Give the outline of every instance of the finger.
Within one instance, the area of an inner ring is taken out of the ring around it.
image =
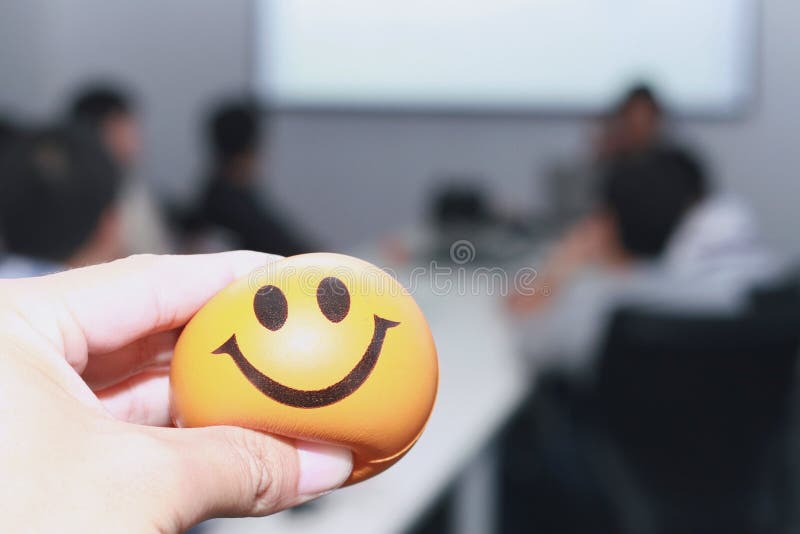
[[[81,376],[94,391],[109,387],[137,374],[146,368],[155,365],[168,365],[171,360],[173,349],[180,333],[179,328],[147,336],[111,353],[96,355],[90,358]]]
[[[185,324],[194,313],[217,292],[236,279],[278,257],[246,250],[225,253],[189,256],[134,256],[107,264],[78,269],[46,277],[42,281],[53,304],[62,303],[65,310],[57,319],[61,327],[59,331],[62,347],[70,362],[80,373],[83,369],[86,354],[106,353],[119,349],[145,335],[174,328]]]
[[[105,408],[114,418],[131,423],[154,426],[167,426],[171,424],[169,412],[169,369],[164,367],[145,371],[127,379],[123,382],[98,392],[97,397]]]
[[[349,450],[326,445],[301,442],[294,444],[287,440],[236,427],[208,427],[192,429],[159,429],[159,435],[167,447],[176,467],[161,481],[168,486],[160,489],[175,498],[172,508],[178,524],[185,528],[210,517],[237,516],[264,516],[305,502],[342,485],[352,472],[352,457]]]

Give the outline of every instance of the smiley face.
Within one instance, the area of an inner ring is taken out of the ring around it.
[[[361,260],[334,254],[308,254],[277,261],[232,284],[210,300],[186,326],[175,348],[171,372],[171,411],[178,426],[238,425],[293,438],[331,443],[350,448],[354,455],[354,471],[349,484],[370,477],[396,462],[417,441],[432,409],[439,379],[435,347],[426,321],[410,294],[387,273]]]
[[[270,398],[287,405],[300,408],[316,408],[329,405],[339,401],[350,395],[364,383],[377,363],[388,329],[399,325],[399,323],[375,315],[372,337],[362,357],[349,373],[337,382],[325,388],[313,390],[297,389],[277,382],[254,367],[241,352],[234,334],[212,353],[230,355],[242,373],[254,387]],[[256,292],[253,303],[253,311],[259,322],[263,327],[271,331],[279,331],[288,318],[288,302],[281,289],[273,285],[265,285]],[[325,277],[319,284],[317,290],[317,300],[321,313],[332,323],[339,323],[347,316],[350,306],[350,295],[344,282],[337,277]]]

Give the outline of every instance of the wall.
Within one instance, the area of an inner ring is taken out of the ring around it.
[[[762,34],[760,100],[758,108],[746,121],[733,124],[693,124],[686,130],[705,147],[724,184],[750,201],[759,215],[767,236],[793,256],[800,254],[800,241],[796,229],[800,223],[797,205],[800,198],[800,151],[798,147],[798,134],[800,130],[800,108],[797,104],[797,96],[800,92],[800,70],[796,67],[800,53],[800,35],[796,30],[796,22],[800,17],[800,4],[787,0],[767,0],[763,11]]]
[[[0,112],[27,115],[34,113],[37,105],[45,100],[44,90],[45,56],[49,44],[45,35],[45,0],[0,2],[0,76]]]
[[[85,82],[99,79],[125,82],[133,87],[144,114],[144,137],[147,142],[146,155],[141,174],[170,196],[182,197],[192,190],[193,180],[202,167],[202,140],[198,132],[202,115],[209,103],[227,93],[243,91],[246,86],[248,62],[246,52],[250,0],[189,0],[118,2],[90,0],[10,0],[4,3],[0,15],[0,43],[13,42],[12,53],[0,54],[0,67],[4,80],[16,80],[20,72],[26,74],[16,87],[4,84],[0,88],[0,110],[10,110],[21,116],[39,119],[61,113],[66,99]],[[29,48],[38,53],[28,56]],[[6,34],[7,29],[17,33]]]
[[[556,158],[578,152],[586,140],[586,123],[577,119],[339,115],[304,115],[278,116],[270,156],[270,191],[300,225],[334,248],[346,247],[407,224],[425,212],[425,195],[434,176],[455,171],[486,175],[501,204],[540,206],[544,203],[537,175]],[[140,90],[147,113],[148,157],[142,172],[166,193],[185,200],[196,187],[197,175],[203,161],[196,128],[205,105],[218,94],[247,87],[250,0],[195,0],[108,2],[101,0],[51,0],[45,13],[38,12],[41,28],[34,24],[36,9],[22,13],[45,47],[34,59],[40,68],[18,79],[16,89],[0,86],[0,105],[10,102],[16,109],[54,109],[54,102],[86,76],[109,73],[130,81]],[[763,16],[763,37],[759,105],[743,121],[688,121],[679,128],[703,147],[723,186],[749,199],[761,218],[767,236],[789,253],[800,254],[800,239],[795,237],[796,199],[800,198],[800,181],[795,178],[800,159],[794,140],[800,112],[794,101],[800,87],[800,70],[794,68],[800,48],[793,22],[800,19],[800,5],[789,0],[766,0]],[[28,66],[18,50],[10,64],[0,58],[2,72]],[[36,86],[28,93],[19,88],[29,83]],[[0,21],[0,36],[10,23]]]
[[[279,190],[295,210],[312,205],[307,217],[321,226],[332,240],[340,233],[359,238],[390,229],[424,210],[424,193],[432,176],[446,170],[476,170],[491,178],[501,202],[542,204],[537,176],[554,158],[578,152],[587,140],[587,123],[577,119],[418,118],[402,118],[343,116],[299,116],[282,120],[275,162]],[[800,123],[800,107],[795,103],[800,92],[800,69],[796,68],[800,47],[800,37],[795,26],[800,17],[800,4],[787,0],[765,0],[762,16],[759,85],[759,99],[751,113],[740,121],[686,121],[677,128],[702,147],[721,187],[749,199],[761,221],[767,237],[789,254],[800,255],[800,240],[795,229],[800,222],[796,207],[800,194],[800,152],[796,140]],[[326,193],[323,198],[313,196],[316,190]],[[324,227],[326,219],[336,222]]]

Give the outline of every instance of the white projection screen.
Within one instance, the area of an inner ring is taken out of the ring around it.
[[[676,113],[726,115],[740,113],[754,97],[759,13],[758,0],[409,0],[394,2],[376,0],[255,0],[254,76],[257,93],[276,108],[365,110],[561,112],[594,112],[605,108],[635,81],[652,85]]]

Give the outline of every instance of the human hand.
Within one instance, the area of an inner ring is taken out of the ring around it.
[[[510,293],[504,301],[505,309],[513,315],[526,315],[538,312],[545,308],[551,300],[548,292],[547,294],[546,289],[540,289],[537,285],[530,288],[526,288],[525,291],[517,291]]]
[[[592,265],[601,265],[607,268],[617,267],[620,263],[612,221],[606,212],[598,212],[586,217],[571,227],[553,246],[538,271],[538,275],[530,285],[510,294],[505,303],[507,310],[514,314],[521,315],[538,312],[548,307],[554,300],[563,286],[567,283],[579,272]]]
[[[40,278],[0,281],[0,472],[4,473],[0,491],[3,513],[0,519],[4,531],[179,532],[209,517],[266,515],[304,502],[341,485],[350,475],[352,464],[350,451],[319,444],[301,443],[235,427],[184,429],[169,428],[169,360],[180,329],[206,301],[230,282],[274,258],[262,253],[240,252],[196,256],[141,256]]]

